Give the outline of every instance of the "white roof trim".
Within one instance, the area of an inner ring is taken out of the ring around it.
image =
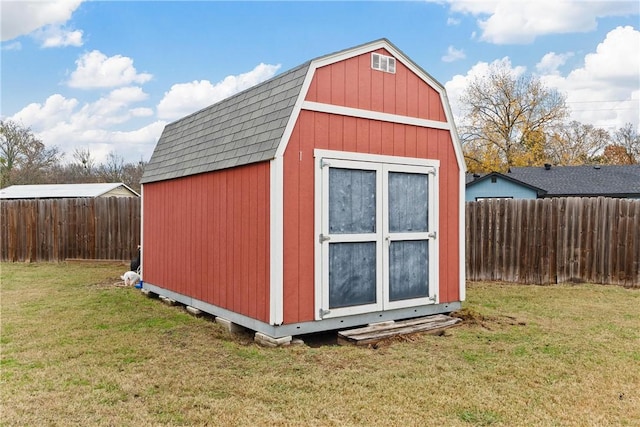
[[[283,157],[285,151],[298,118],[313,78],[316,68],[312,62],[309,67],[297,99],[295,103],[277,149],[274,157],[277,158]]]
[[[302,104],[302,109],[318,112],[361,118],[369,119],[394,123],[398,123],[421,127],[447,130],[451,129],[450,123],[437,121],[379,112],[371,110],[359,109],[355,108],[338,106],[333,104],[328,104],[306,101]]]

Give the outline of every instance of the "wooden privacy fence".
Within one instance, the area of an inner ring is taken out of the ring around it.
[[[551,284],[567,282],[587,282],[640,287],[640,200],[601,198],[553,198],[549,199],[525,200],[492,199],[466,203],[466,274],[468,280],[501,281],[534,284]],[[0,202],[1,254],[2,261],[62,261],[69,258],[128,260],[132,258],[140,241],[141,200],[137,198],[110,198],[49,199],[41,200],[9,200]]]
[[[4,200],[0,202],[1,248],[2,261],[62,261],[69,258],[94,259],[130,260],[134,255],[140,242],[141,202],[139,198],[129,197],[107,197],[101,198],[48,199],[36,200]]]
[[[524,200],[493,199],[466,203],[466,272],[468,280],[481,281],[502,281],[531,284],[551,284],[569,282],[585,282],[640,287],[640,200],[600,198],[559,198]]]

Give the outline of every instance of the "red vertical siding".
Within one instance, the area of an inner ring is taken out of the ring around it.
[[[458,301],[459,275],[459,221],[458,217],[459,201],[459,171],[449,132],[445,130],[429,129],[412,126],[355,118],[345,118],[324,113],[301,111],[285,153],[284,164],[284,323],[290,323],[314,320],[314,278],[313,273],[314,251],[314,199],[313,188],[314,182],[313,149],[318,148],[338,150],[349,148],[363,153],[439,159],[441,163],[439,182],[439,202],[440,232],[438,241],[440,253],[440,302]]]
[[[287,148],[288,155],[284,159],[284,169],[287,173],[287,179],[284,184],[283,217],[284,226],[283,235],[283,241],[288,243],[283,246],[283,282],[290,285],[283,287],[283,298],[287,306],[283,314],[283,323],[295,323],[300,317],[300,301],[299,294],[300,286],[294,285],[300,283],[300,253],[299,240],[300,232],[299,219],[300,178],[299,155],[300,128],[295,128]],[[313,125],[309,122],[305,128],[308,131],[313,129]]]
[[[144,281],[265,322],[269,322],[269,261],[269,193],[270,167],[268,161],[226,170],[144,185],[144,260]]]
[[[460,265],[460,258],[452,254],[453,249],[443,249],[443,241],[451,243],[446,246],[454,247],[457,252],[459,248],[460,219],[459,212],[460,191],[459,176],[447,173],[446,178],[441,176],[440,191],[447,199],[441,202],[439,217],[445,219],[445,223],[440,225],[442,237],[441,241],[440,268],[440,289],[441,301],[459,301]],[[458,170],[455,154],[450,135],[441,132],[438,136],[439,148],[447,153],[442,157],[441,170]],[[448,273],[443,275],[443,271]]]
[[[345,104],[350,106],[357,105],[358,108],[362,109],[371,110],[372,88],[372,73],[369,72],[371,61],[370,57],[367,55],[361,55],[358,59],[356,66],[358,70],[354,72],[352,68],[348,66],[348,71],[353,74],[357,73],[357,78],[358,98],[356,103],[352,104]],[[351,63],[356,61],[347,61]],[[355,85],[347,85],[350,86],[355,87]]]
[[[360,85],[352,84],[347,84],[345,87],[345,104],[352,105],[359,105],[359,89]],[[360,66],[358,61],[349,61],[345,63],[345,75],[359,75],[359,66]]]
[[[316,102],[369,110],[387,113],[440,121],[446,121],[439,94],[436,90],[429,86],[401,62],[396,61],[396,73],[392,74],[371,69],[371,53],[367,53],[317,69],[305,100]],[[391,54],[384,49],[380,49],[375,52],[387,55]]]

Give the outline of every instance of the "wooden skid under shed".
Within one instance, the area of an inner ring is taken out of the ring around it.
[[[438,314],[409,320],[385,322],[360,328],[342,331],[338,332],[338,344],[368,345],[379,341],[383,339],[398,336],[411,334],[420,332],[437,333],[445,329],[454,326],[463,320],[442,314]]]

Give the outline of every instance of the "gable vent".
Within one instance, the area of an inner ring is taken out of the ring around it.
[[[371,61],[371,65],[372,69],[390,73],[395,73],[396,67],[396,59],[392,57],[383,55],[376,53],[372,53]]]

